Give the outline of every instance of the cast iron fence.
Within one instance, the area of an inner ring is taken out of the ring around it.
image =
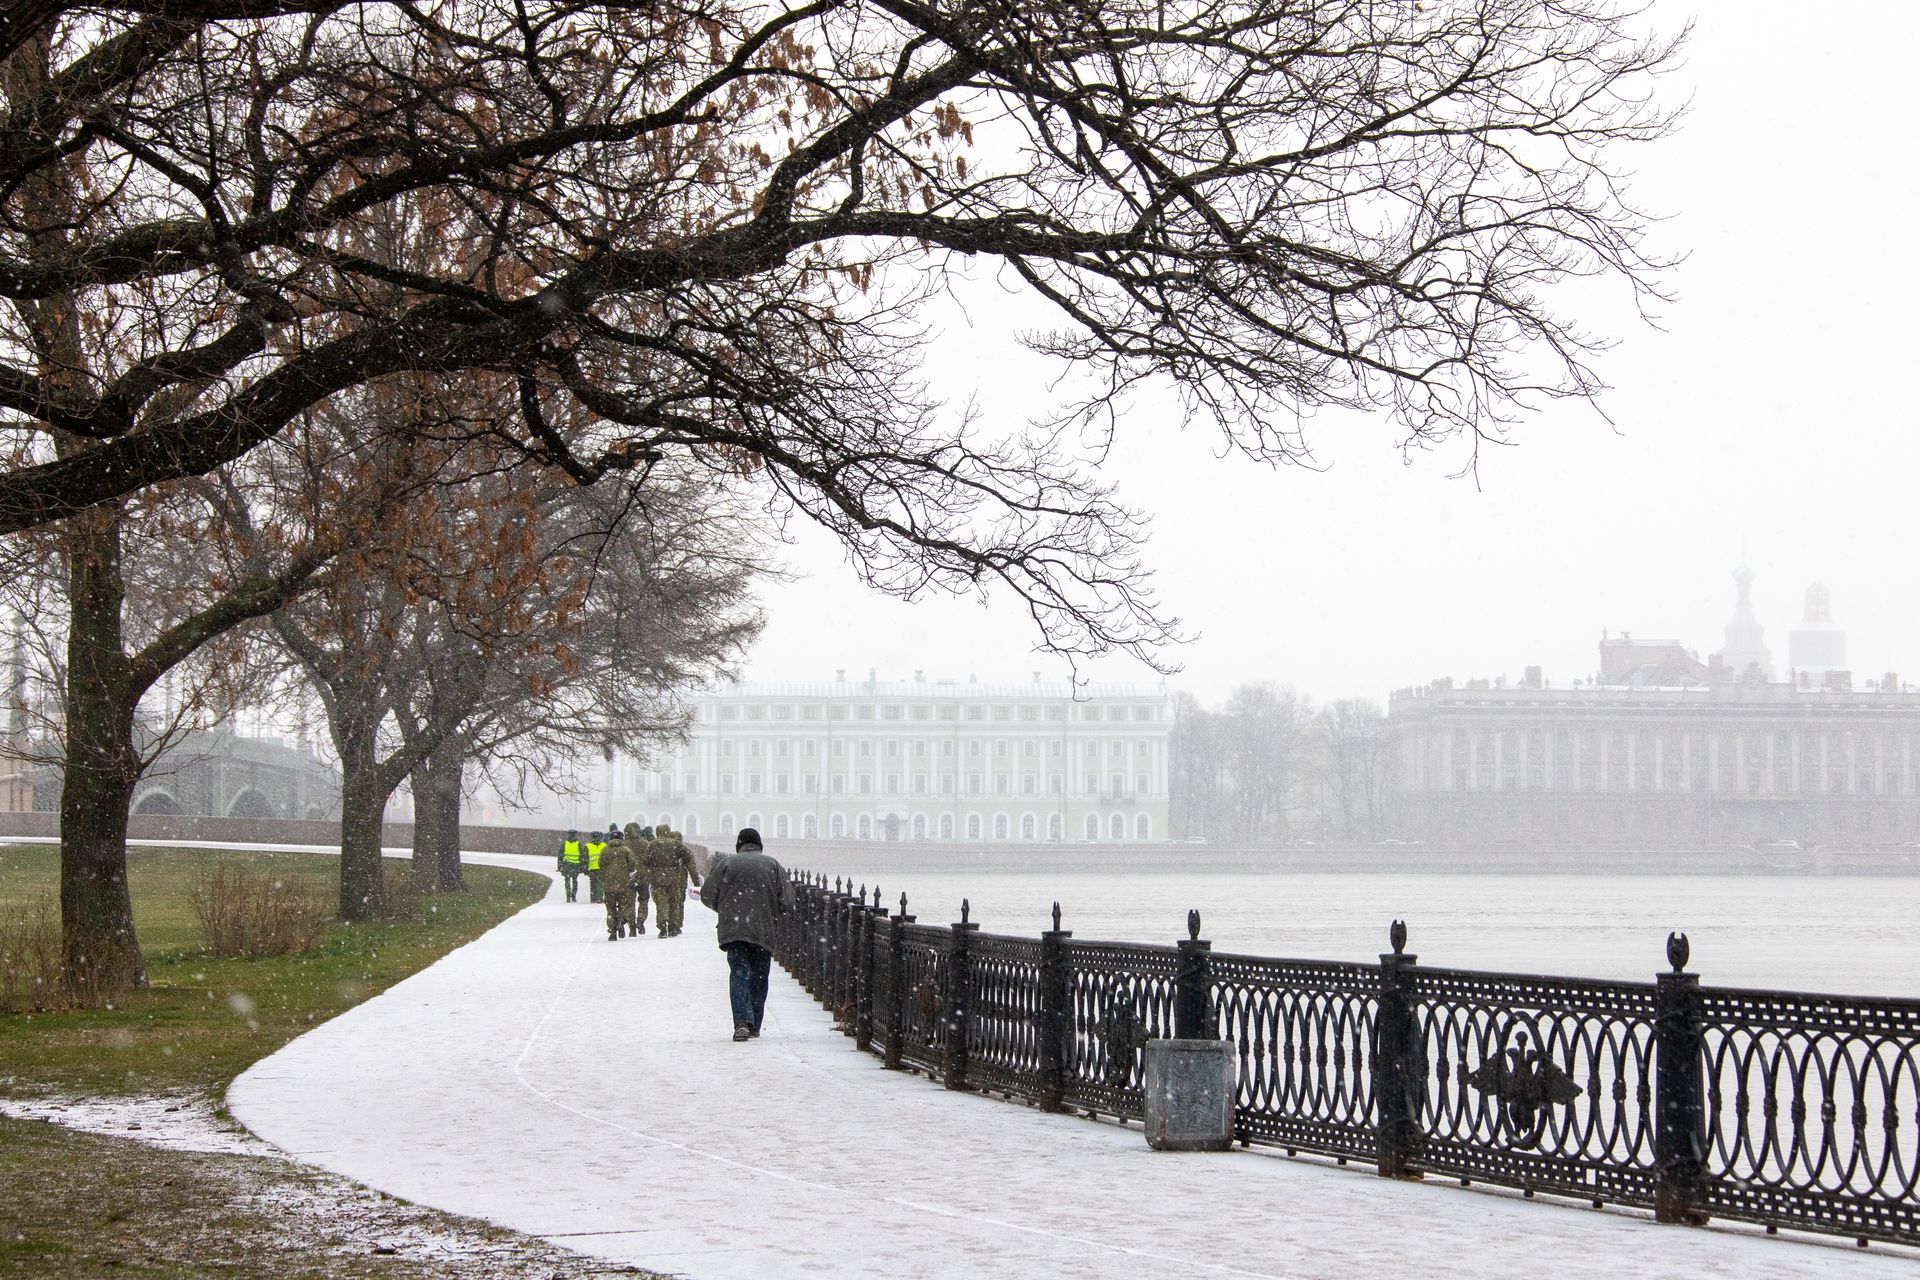
[[[1668,937],[1669,971],[1644,984],[1420,967],[1397,920],[1378,965],[1214,954],[1190,911],[1187,939],[1170,946],[1074,940],[1053,907],[1053,928],[1033,938],[980,933],[963,901],[960,923],[935,927],[880,905],[880,893],[796,872],[796,910],[784,917],[775,956],[865,1050],[959,1089],[990,1091],[1052,1109],[1143,1120],[1142,1049],[1154,1037],[1226,1039],[1237,1055],[1236,1139],[1374,1164],[1382,1176],[1445,1176],[1652,1210],[1660,1221],[1701,1223],[1713,1217],[1910,1245],[1920,1244],[1920,1001],[1701,987],[1683,934]]]

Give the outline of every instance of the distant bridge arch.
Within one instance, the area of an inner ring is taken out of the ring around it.
[[[163,788],[153,788],[145,793],[134,805],[132,813],[140,815],[169,816],[180,816],[186,811],[176,797]]]
[[[226,816],[239,818],[268,819],[281,817],[265,793],[258,787],[248,786],[236,794],[228,806]]]

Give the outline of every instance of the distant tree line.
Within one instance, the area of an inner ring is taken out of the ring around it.
[[[1363,699],[1341,699],[1319,708],[1290,688],[1254,682],[1235,689],[1219,710],[1208,710],[1189,694],[1176,694],[1169,748],[1169,830],[1173,838],[1203,837],[1214,843],[1256,844],[1307,841],[1373,842],[1386,836],[1386,803],[1393,780],[1386,719],[1377,703]]]

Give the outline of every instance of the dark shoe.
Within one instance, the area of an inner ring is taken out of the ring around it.
[[[748,1040],[753,1034],[752,1028],[748,1024],[740,1023],[735,1026],[733,1036],[734,1042],[742,1042]]]
[[[758,1027],[749,1028],[749,1038],[760,1038],[761,1032]]]

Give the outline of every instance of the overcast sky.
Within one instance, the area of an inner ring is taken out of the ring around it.
[[[1859,680],[1891,669],[1920,680],[1920,621],[1914,610],[1917,488],[1912,372],[1916,335],[1916,151],[1905,91],[1920,30],[1920,4],[1654,4],[1650,16],[1661,31],[1697,22],[1685,66],[1666,83],[1693,108],[1676,137],[1630,153],[1639,204],[1667,214],[1656,247],[1685,255],[1660,329],[1624,325],[1600,369],[1615,388],[1601,402],[1612,424],[1586,406],[1561,405],[1524,421],[1508,447],[1485,452],[1476,479],[1451,479],[1463,456],[1443,450],[1403,464],[1390,423],[1326,417],[1309,427],[1321,471],[1271,469],[1217,453],[1217,442],[1150,402],[1138,405],[1107,468],[1122,500],[1154,516],[1148,559],[1164,601],[1200,639],[1166,656],[1185,669],[1169,681],[1212,703],[1250,679],[1288,683],[1315,697],[1370,696],[1440,676],[1513,675],[1536,663],[1558,684],[1591,673],[1602,629],[1679,639],[1704,655],[1720,649],[1738,562],[1755,569],[1754,604],[1779,668],[1808,582],[1826,582]],[[888,678],[1065,676],[1065,663],[1032,653],[1035,635],[1017,603],[936,600],[904,605],[863,589],[826,538],[804,533],[785,556],[801,580],[765,591],[769,626],[746,672],[756,679],[831,679],[835,668]],[[985,412],[1021,415],[1046,395],[1046,365],[1023,354],[991,302],[944,326],[930,350],[929,372],[949,396],[976,395]],[[1158,680],[1129,659],[1090,668],[1099,679]]]

